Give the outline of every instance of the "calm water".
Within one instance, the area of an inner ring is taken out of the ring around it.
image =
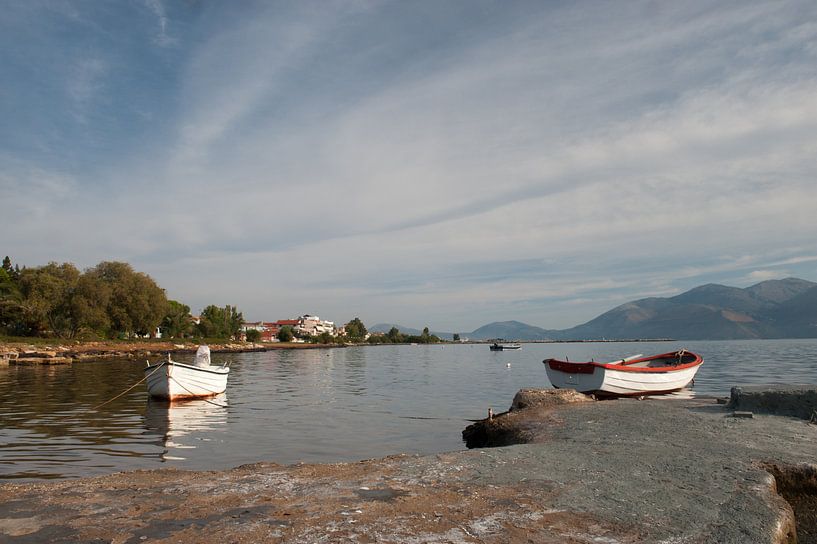
[[[399,453],[430,453],[463,449],[460,433],[470,420],[484,417],[489,406],[498,412],[507,409],[515,392],[524,387],[549,387],[542,359],[567,356],[572,360],[610,360],[637,353],[651,354],[685,348],[701,353],[707,360],[697,375],[693,391],[697,395],[727,395],[731,386],[740,383],[817,383],[817,340],[662,343],[525,344],[519,352],[491,352],[486,345],[392,346],[318,350],[294,350],[213,356],[214,364],[229,360],[232,368],[227,393],[211,402],[197,400],[171,405],[148,400],[144,384],[96,412],[91,408],[113,397],[143,377],[144,362],[116,361],[45,367],[0,367],[0,479],[69,478],[141,468],[221,469],[263,460],[281,463],[347,461]]]

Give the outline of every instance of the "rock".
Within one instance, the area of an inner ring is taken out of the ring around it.
[[[578,402],[585,402],[593,400],[588,396],[571,389],[522,389],[515,394],[510,410],[511,411],[519,410],[528,408],[541,407],[549,408],[560,405]]]
[[[593,402],[591,398],[574,390],[555,390],[523,389],[516,393],[509,411],[498,414],[489,413],[489,417],[474,423],[463,430],[462,436],[468,448],[493,447],[533,442],[540,429],[550,423],[547,413],[561,406],[578,403]]]
[[[72,357],[53,357],[49,358],[31,357],[18,357],[20,358],[10,360],[8,364],[21,366],[28,365],[50,365],[69,364],[73,362]]]
[[[746,418],[748,419],[753,418],[753,412],[747,411],[736,411],[734,412],[733,412],[732,416],[736,418]]]

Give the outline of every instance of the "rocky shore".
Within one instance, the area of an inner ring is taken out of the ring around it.
[[[549,543],[770,543],[817,542],[814,514],[817,494],[817,427],[807,419],[746,411],[751,393],[738,392],[727,405],[712,399],[663,399],[596,401],[570,391],[521,391],[508,412],[477,422],[463,432],[469,441],[508,445],[429,456],[399,456],[341,464],[281,466],[264,462],[215,473],[168,470],[128,472],[81,480],[0,485],[0,541],[13,543],[36,542],[274,542],[505,543],[526,542]]]
[[[154,357],[159,354],[176,353],[194,353],[199,345],[191,342],[181,343],[139,341],[141,342],[88,342],[56,343],[44,345],[36,345],[21,343],[0,343],[0,364],[19,365],[34,364],[39,365],[70,364],[76,362],[114,358],[137,358]],[[209,344],[212,352],[217,353],[259,352],[280,349],[316,349],[338,347],[343,345],[329,345],[298,343],[263,343],[237,342],[231,343]]]

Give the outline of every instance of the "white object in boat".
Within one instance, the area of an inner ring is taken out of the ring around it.
[[[226,390],[229,369],[226,365],[213,367],[210,363],[210,352],[208,346],[199,346],[196,356],[196,362],[192,365],[172,361],[169,354],[167,361],[147,366],[145,370],[148,392],[153,397],[170,400],[213,396],[222,393]]]

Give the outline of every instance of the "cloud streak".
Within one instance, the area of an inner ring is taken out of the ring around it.
[[[89,151],[82,155],[110,161],[107,169],[55,167],[38,154],[5,156],[27,166],[0,178],[20,203],[41,193],[24,172],[40,172],[44,179],[72,180],[67,207],[45,199],[49,225],[73,223],[79,231],[38,244],[38,226],[28,222],[9,250],[31,260],[49,260],[59,243],[68,244],[81,266],[112,258],[127,259],[155,276],[171,295],[196,308],[212,302],[238,304],[250,318],[268,318],[313,311],[340,321],[352,317],[464,331],[494,319],[519,319],[550,328],[572,326],[630,298],[675,293],[709,280],[738,284],[784,272],[817,279],[809,248],[817,232],[815,172],[817,93],[817,8],[807,2],[689,3],[682,6],[601,3],[561,6],[528,3],[427,5],[307,3],[263,5],[241,13],[214,7],[172,13],[190,32],[160,53],[170,78],[149,77],[116,96],[116,64],[107,61],[75,81],[72,102],[89,107],[90,133],[111,109],[93,109],[101,98],[113,96],[119,107],[147,92],[163,123],[145,126],[119,150]],[[165,36],[171,22],[159,1],[146,3]],[[3,213],[20,219],[23,212],[3,202]],[[144,57],[145,75],[158,59]]]

